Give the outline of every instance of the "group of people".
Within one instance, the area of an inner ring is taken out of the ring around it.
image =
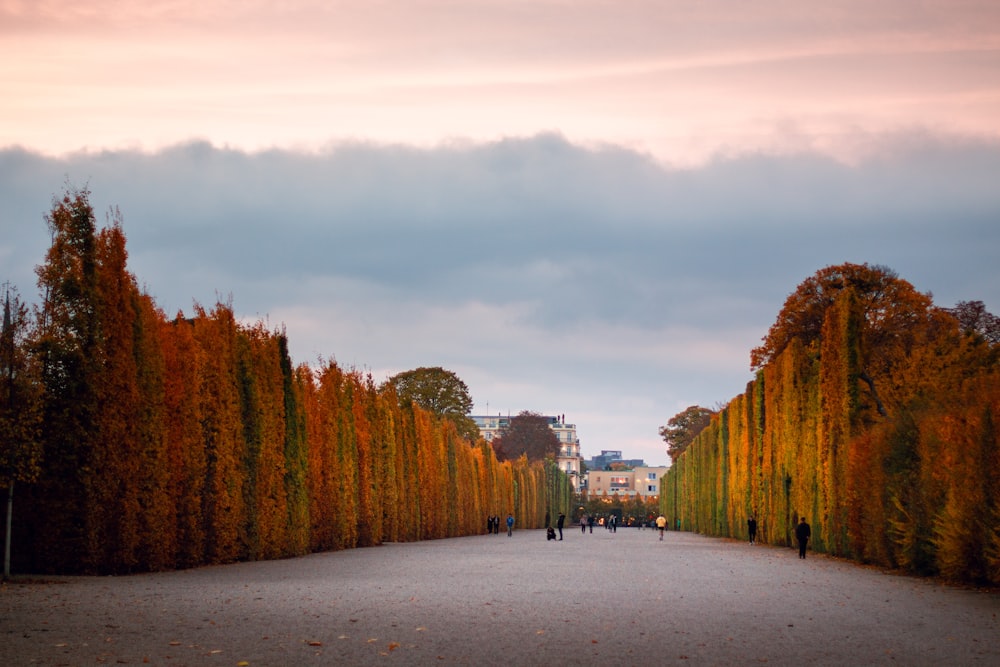
[[[799,548],[799,559],[805,559],[808,545],[811,535],[811,528],[805,517],[801,517],[794,530],[795,537]],[[751,514],[748,518],[747,522],[749,543],[753,546],[756,542],[757,532],[757,522],[755,516]]]
[[[551,526],[552,525],[547,526],[547,540],[556,540],[561,541],[563,538],[563,530],[565,523],[565,514],[561,512],[558,517],[557,521],[558,535],[558,539],[556,536],[556,529]]]
[[[799,548],[799,559],[805,559],[808,543],[811,537],[811,527],[802,516],[794,531]],[[556,536],[556,529],[551,526],[547,526],[547,540],[562,540],[565,521],[565,513],[560,513],[557,520],[558,538]],[[751,514],[747,520],[749,544],[754,545],[757,539],[757,521],[755,516]],[[492,515],[487,518],[487,533],[492,534],[499,534],[502,519],[496,515]],[[587,515],[580,518],[581,533],[587,533],[588,527],[592,534],[595,521],[594,515]],[[654,521],[660,535],[659,540],[663,541],[668,519],[661,515]],[[512,536],[515,521],[512,513],[509,513],[505,521],[508,537]],[[617,522],[615,515],[611,515],[605,525],[609,531],[616,532]]]
[[[487,530],[488,534],[499,534],[502,521],[500,516],[496,515],[490,515],[487,519]],[[508,537],[512,536],[513,529],[515,521],[512,513],[509,513],[505,521]]]

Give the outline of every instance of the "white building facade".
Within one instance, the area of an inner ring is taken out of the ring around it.
[[[557,467],[568,475],[572,482],[575,492],[579,492],[582,457],[580,455],[580,443],[577,433],[576,425],[566,422],[564,414],[557,416],[544,416],[550,428],[555,434],[559,443],[556,459]],[[495,439],[500,437],[502,430],[509,426],[511,417],[498,415],[470,415],[478,427],[483,438],[490,443]]]

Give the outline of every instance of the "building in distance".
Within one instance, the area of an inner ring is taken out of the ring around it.
[[[573,485],[574,492],[578,492],[580,487],[582,459],[580,455],[580,444],[575,423],[567,423],[564,414],[555,416],[544,416],[550,428],[555,434],[559,443],[559,449],[556,456],[556,461],[558,468],[568,475]],[[510,424],[511,417],[499,415],[470,415],[471,419],[475,422],[483,438],[492,444]]]

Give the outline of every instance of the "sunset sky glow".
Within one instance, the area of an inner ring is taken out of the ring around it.
[[[88,185],[100,214],[117,205],[124,215],[132,271],[167,312],[231,295],[238,314],[286,325],[297,363],[321,356],[371,370],[377,379],[418,366],[445,366],[467,381],[479,411],[563,413],[578,426],[585,457],[613,448],[655,464],[667,463],[656,428],[690,404],[716,406],[742,392],[749,378],[748,357],[795,286],[824,266],[850,261],[887,265],[943,306],[978,299],[1000,314],[1000,2],[951,0],[699,2],[517,0],[313,1],[118,1],[0,0],[0,266],[0,277],[34,296],[33,265],[41,262],[48,236],[42,217],[65,182]]]

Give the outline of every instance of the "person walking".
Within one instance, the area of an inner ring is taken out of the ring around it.
[[[805,517],[802,517],[799,524],[795,527],[795,535],[799,545],[799,559],[805,559],[808,542],[811,536],[811,530],[810,526],[806,521]]]
[[[512,514],[508,514],[506,521],[507,529],[507,533],[508,537],[511,537],[514,524],[514,518]]]
[[[594,533],[593,532],[593,527],[595,522],[595,518],[593,514],[592,514],[588,516],[587,524],[589,529],[590,534]]]
[[[660,536],[658,540],[663,541],[667,522],[666,518],[661,514],[656,520],[656,525],[659,531]]]
[[[754,515],[749,515],[747,522],[748,526],[749,544],[751,545],[755,544],[757,529],[757,522]]]
[[[561,541],[563,540],[563,531],[565,520],[565,514],[561,512],[560,513],[557,520],[557,526],[559,537],[558,539]]]

